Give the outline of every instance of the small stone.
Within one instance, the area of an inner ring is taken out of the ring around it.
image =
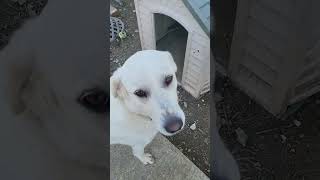
[[[187,106],[187,102],[183,102],[184,107],[187,108],[188,104]]]
[[[225,120],[227,119],[222,118],[220,119],[221,125],[227,125],[229,123]]]
[[[135,10],[131,11],[135,13],[137,11]]]
[[[209,138],[205,138],[204,141],[206,144],[209,144]]]
[[[240,128],[237,128],[235,131],[237,135],[237,140],[242,146],[246,146],[246,145],[248,138],[247,134]]]
[[[191,152],[191,149],[188,149],[187,152]]]
[[[260,150],[261,148],[261,150],[265,149],[265,146],[263,144],[259,144],[258,146]]]
[[[18,0],[19,5],[22,5],[26,3],[26,0]]]
[[[203,102],[204,102],[204,99],[200,100]]]
[[[301,126],[301,122],[295,119],[294,121],[293,119],[293,123],[296,125],[294,126],[300,127]]]
[[[282,143],[286,142],[287,138],[286,136],[282,135],[280,135],[282,142]]]
[[[190,127],[191,130],[195,130],[196,128],[196,123],[193,123]]]
[[[137,29],[133,32],[138,33],[140,31]]]
[[[261,163],[259,162],[255,162],[254,165],[256,167],[261,167]]]

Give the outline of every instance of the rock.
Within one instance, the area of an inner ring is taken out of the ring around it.
[[[209,144],[209,138],[205,138],[204,141],[206,144]]]
[[[283,144],[284,143],[285,143],[287,139],[287,137],[286,136],[281,134],[280,136]]]
[[[235,131],[237,135],[237,140],[242,146],[246,146],[246,145],[248,138],[248,137],[244,131],[245,130],[240,129],[242,128],[237,128]]]
[[[187,108],[187,102],[183,102],[184,107]]]
[[[302,126],[301,125],[301,122],[295,119],[294,121],[293,119],[293,123],[298,127]]]
[[[195,130],[196,128],[196,123],[193,123],[190,127],[191,130]]]
[[[228,123],[225,118],[220,118],[221,125],[227,125]]]
[[[110,16],[118,16],[119,15],[119,11],[114,7],[111,5],[110,6]]]

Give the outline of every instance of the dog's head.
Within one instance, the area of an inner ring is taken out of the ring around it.
[[[142,119],[150,119],[161,133],[168,136],[173,135],[180,131],[184,127],[185,121],[185,116],[178,103],[177,88],[177,82],[176,75],[177,67],[170,53],[168,52],[152,50],[138,51],[126,61],[123,66],[116,71],[111,78],[110,83],[111,90],[110,91],[114,97],[119,99],[127,109],[130,112],[143,117]]]
[[[0,93],[3,103],[11,105],[10,109],[17,115],[30,111],[36,118],[25,120],[38,126],[44,131],[38,136],[46,136],[48,142],[54,145],[51,149],[56,149],[66,159],[71,159],[85,164],[96,165],[105,167],[109,165],[107,146],[107,132],[109,112],[108,101],[109,96],[108,69],[107,45],[108,37],[108,30],[103,22],[105,22],[107,15],[104,2],[89,2],[82,0],[76,9],[73,2],[54,1],[46,7],[42,15],[29,21],[19,30],[13,36],[8,46],[4,49],[3,58],[1,58],[1,72],[0,85],[7,87],[6,92]],[[87,14],[83,14],[83,10],[89,10]]]

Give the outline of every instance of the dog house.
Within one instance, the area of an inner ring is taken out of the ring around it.
[[[169,51],[173,56],[178,67],[177,78],[181,86],[189,93],[196,98],[210,90],[210,41],[208,36],[198,19],[197,20],[186,5],[183,0],[134,0],[140,36],[141,45],[143,50],[149,49],[153,49]],[[197,0],[195,5],[199,8],[205,8],[208,13],[207,16],[210,16],[209,6],[208,1]],[[207,18],[208,22],[211,18]]]
[[[292,104],[320,91],[320,26],[318,18],[320,15],[318,8],[320,4],[319,0],[302,1],[280,0],[261,0],[255,1],[243,0],[238,2],[237,12],[229,65],[227,71],[229,71],[231,78],[238,86],[250,96],[266,108],[270,112],[275,115],[285,111],[288,105]]]

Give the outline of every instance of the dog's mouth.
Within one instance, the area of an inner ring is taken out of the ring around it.
[[[152,118],[150,116],[139,114],[136,115],[143,117],[145,119],[147,119],[147,121],[152,121]]]

